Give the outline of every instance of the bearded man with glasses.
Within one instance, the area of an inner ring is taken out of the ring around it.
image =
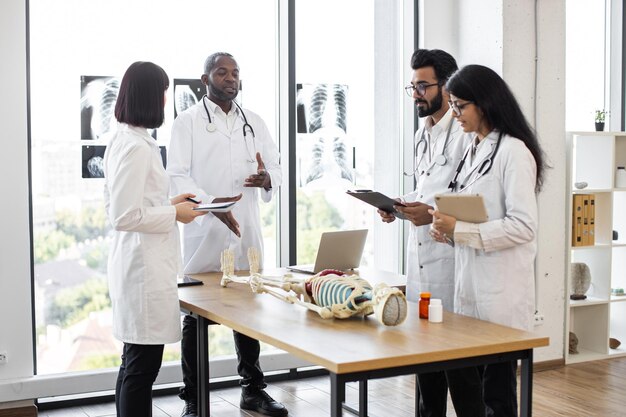
[[[411,57],[412,80],[404,89],[413,100],[419,117],[425,121],[415,135],[413,145],[413,166],[403,173],[414,178],[415,190],[399,199],[406,205],[394,207],[411,221],[407,252],[407,298],[412,301],[418,301],[420,292],[430,292],[432,297],[442,299],[443,307],[449,311],[454,311],[454,250],[452,246],[437,244],[429,235],[432,219],[427,209],[434,207],[434,195],[446,192],[466,145],[462,140],[462,131],[455,121],[448,102],[450,98],[444,86],[448,79],[458,69],[455,59],[445,51],[438,50],[417,49]],[[446,417],[448,387],[458,417],[480,417],[485,415],[481,384],[474,384],[476,369],[462,369],[419,374],[417,378],[418,390],[418,415],[422,417]],[[395,215],[379,211],[383,223],[395,221]]]

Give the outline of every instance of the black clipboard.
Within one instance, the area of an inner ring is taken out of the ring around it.
[[[203,285],[202,281],[191,277],[187,275],[183,275],[185,276],[181,278],[177,278],[177,283],[178,287],[192,286],[197,285]]]
[[[395,205],[404,206],[404,204],[383,194],[382,193],[370,190],[350,190],[346,193],[369,204],[381,210],[393,214],[396,218],[405,219],[404,215],[395,210],[393,206]]]

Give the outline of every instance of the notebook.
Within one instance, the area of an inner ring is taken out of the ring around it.
[[[335,269],[343,271],[359,267],[368,231],[367,229],[326,232],[322,233],[317,253],[315,264],[309,265],[302,265],[288,266],[287,269],[297,272],[315,274],[325,269]]]

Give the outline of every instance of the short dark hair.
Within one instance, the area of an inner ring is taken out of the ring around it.
[[[532,128],[525,117],[514,95],[505,81],[494,71],[487,67],[480,65],[467,65],[455,73],[447,83],[446,87],[450,93],[461,99],[473,102],[483,113],[489,125],[503,134],[522,140],[533,156],[537,167],[536,192],[540,190],[544,179],[544,172],[546,167],[544,153]]]
[[[212,54],[207,57],[204,63],[203,73],[209,75],[212,69],[213,69],[217,62],[220,58],[225,56],[230,58],[234,60],[234,56],[229,53],[225,52],[217,52]]]
[[[413,54],[411,58],[411,66],[414,71],[420,68],[432,66],[434,69],[436,77],[441,84],[445,83],[458,68],[456,61],[450,54],[442,50],[436,49],[429,50],[427,49],[417,49]]]
[[[169,86],[169,80],[165,71],[159,66],[151,62],[138,61],[130,65],[123,76],[115,108],[115,116],[118,122],[145,128],[156,128],[162,125],[164,120],[164,95]]]

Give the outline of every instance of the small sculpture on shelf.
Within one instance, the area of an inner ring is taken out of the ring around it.
[[[583,189],[587,187],[588,185],[588,183],[583,181],[584,182],[576,182],[574,185],[576,189]]]
[[[248,284],[254,293],[267,293],[288,303],[301,305],[317,313],[324,319],[337,318],[341,319],[356,316],[365,316],[373,314],[380,323],[386,326],[395,326],[401,324],[407,317],[407,304],[405,296],[398,288],[390,287],[382,282],[374,286],[356,274],[352,275],[345,275],[342,271],[332,270],[325,270],[313,276],[305,278],[298,278],[286,273],[283,277],[263,275],[259,272],[259,256],[257,248],[251,248],[247,251],[250,268],[250,276],[246,277],[235,276],[234,267],[234,255],[232,250],[223,251],[221,257],[222,277],[221,286],[225,287],[232,282]]]
[[[618,339],[614,338],[610,338],[609,341],[609,347],[612,349],[617,349],[621,344],[621,343]]]
[[[575,333],[571,332],[569,332],[569,353],[572,354],[577,354],[579,353],[577,347],[579,342],[577,337]]]
[[[580,262],[575,262],[571,264],[571,273],[570,300],[583,300],[587,298],[586,293],[589,289],[591,284],[591,277],[590,270],[587,264]]]

